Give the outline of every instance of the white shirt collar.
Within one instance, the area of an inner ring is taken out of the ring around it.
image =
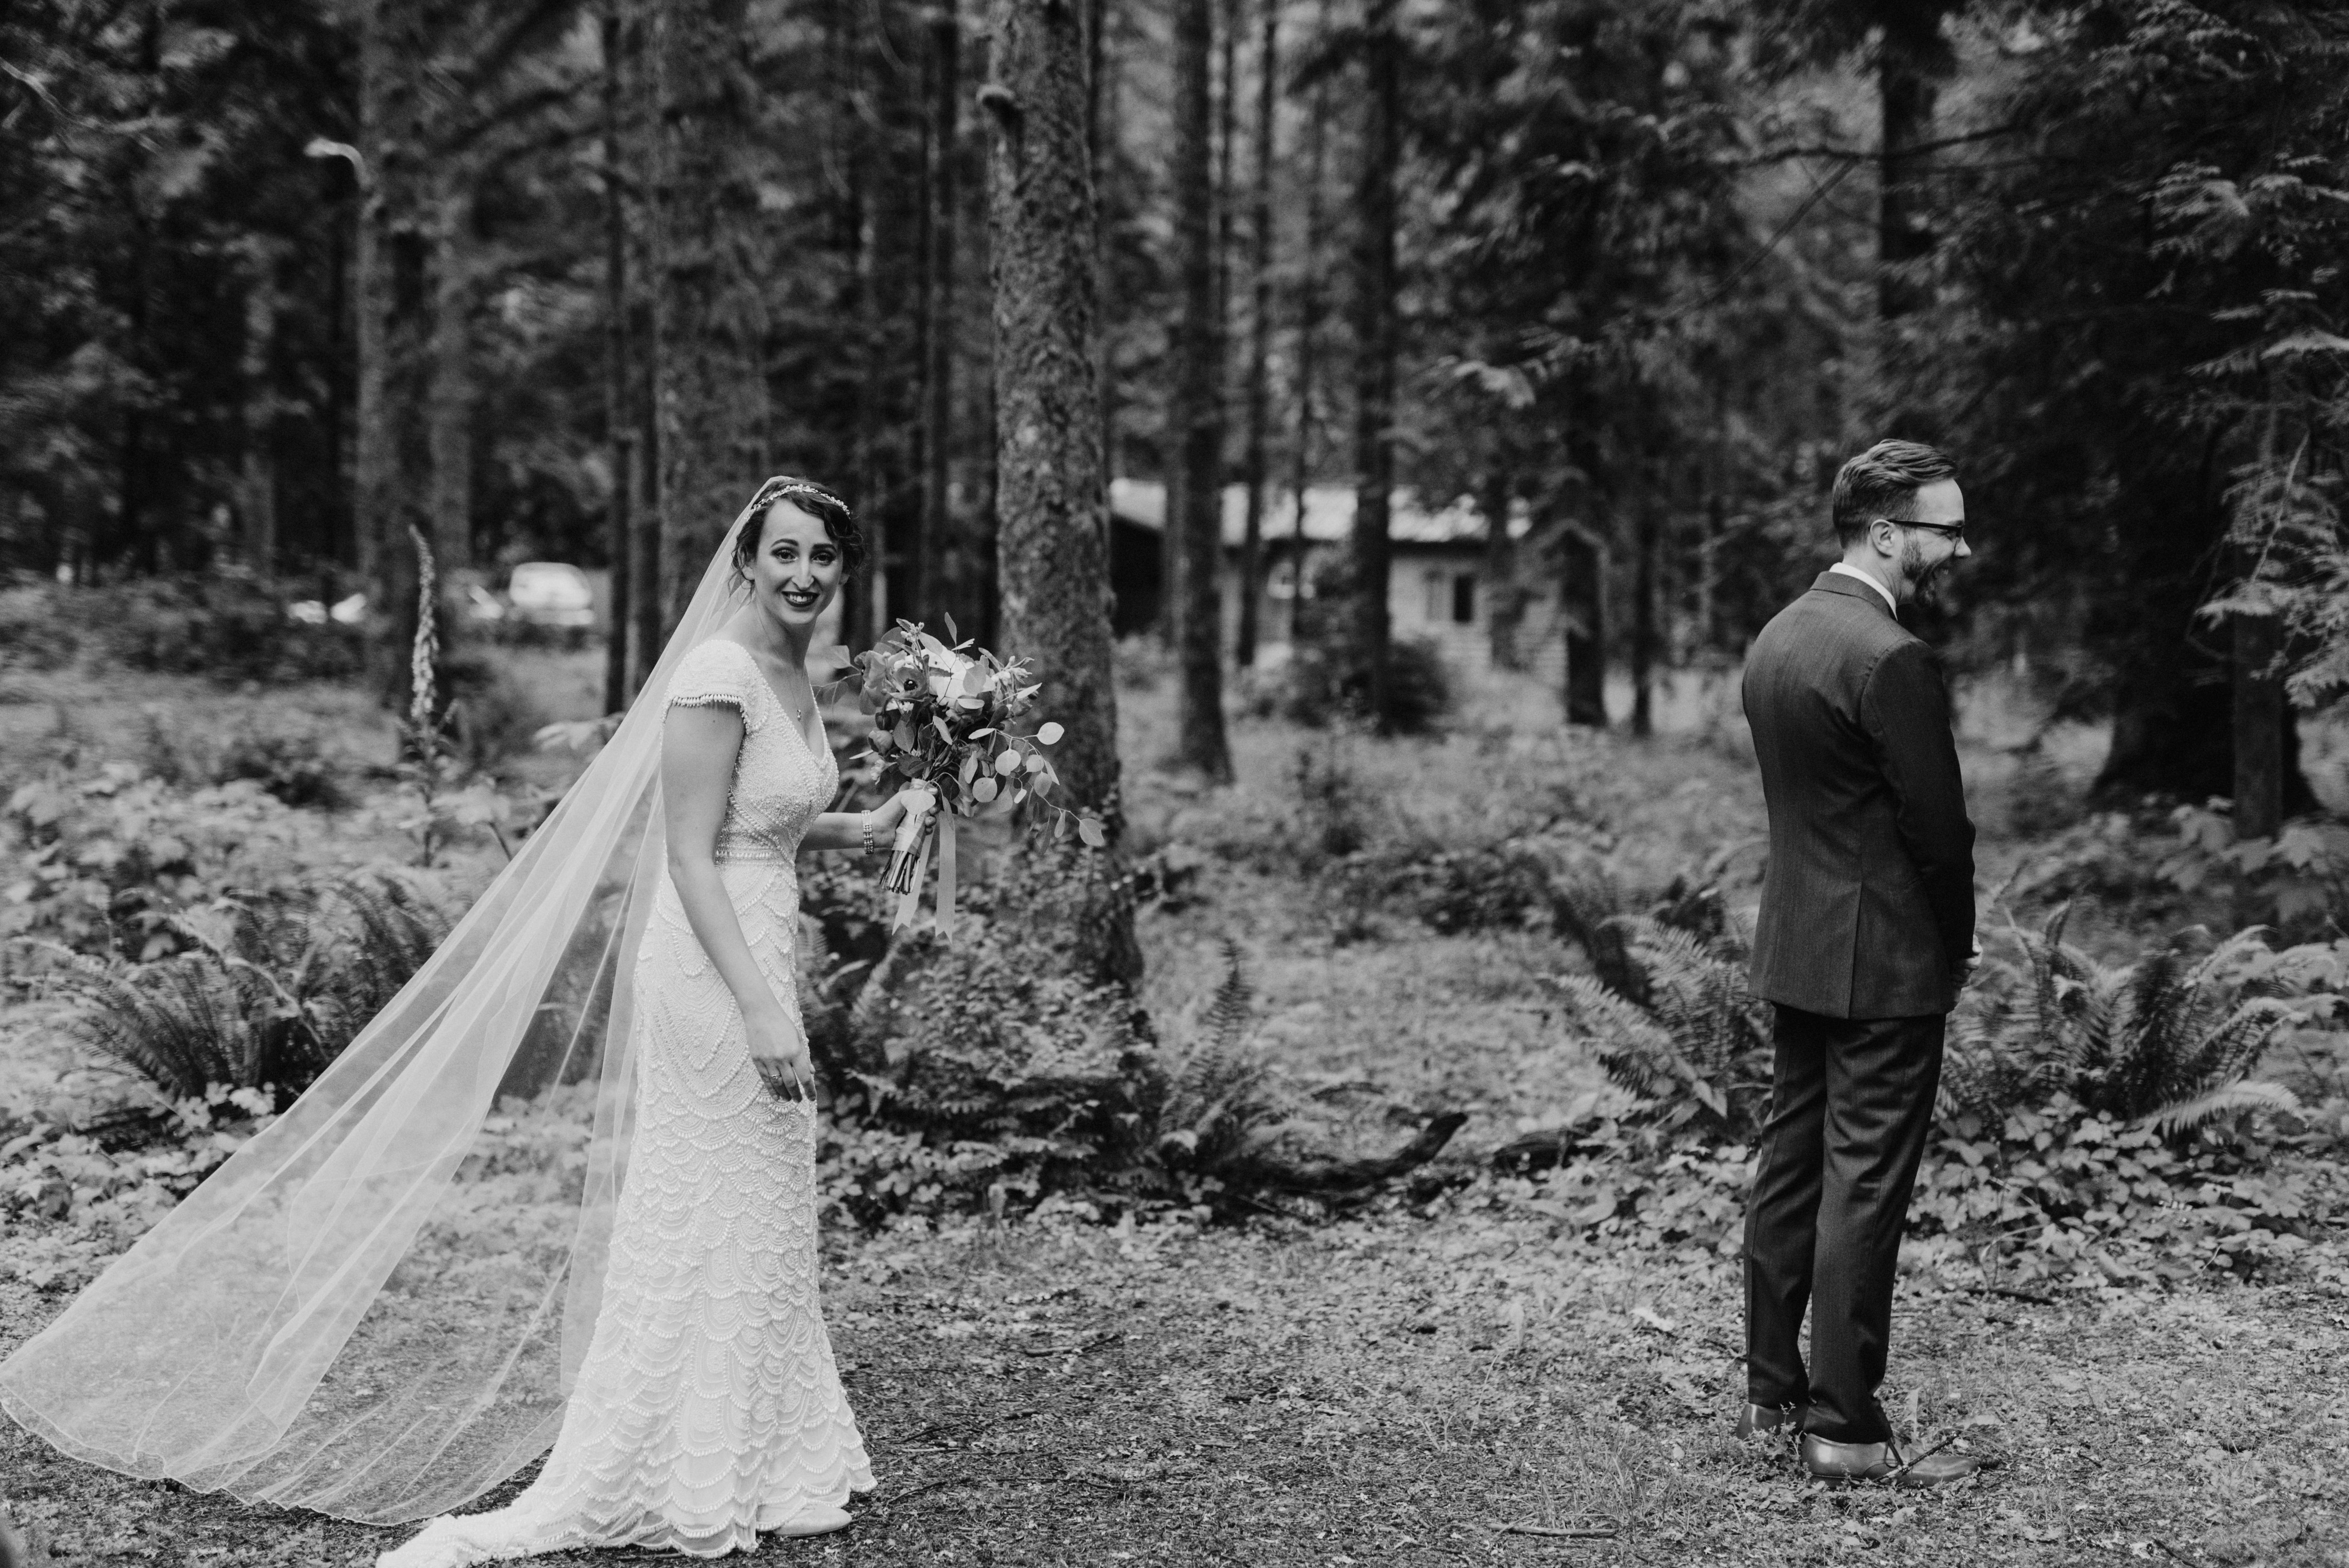
[[[1826,568],[1830,573],[1838,573],[1851,577],[1865,583],[1883,598],[1897,619],[1898,604],[1893,594],[1873,577],[1842,562],[1837,562]]]

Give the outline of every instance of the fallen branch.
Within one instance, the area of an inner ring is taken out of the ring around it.
[[[1496,1527],[1500,1533],[1526,1535],[1557,1539],[1581,1540],[1611,1540],[1618,1536],[1616,1529],[1564,1529],[1524,1523],[1506,1523]]]
[[[1466,1113],[1454,1111],[1436,1114],[1410,1141],[1391,1155],[1352,1160],[1330,1160],[1291,1165],[1259,1158],[1243,1162],[1226,1174],[1226,1181],[1237,1185],[1308,1194],[1355,1190],[1398,1176],[1426,1163],[1441,1151],[1468,1119]]]

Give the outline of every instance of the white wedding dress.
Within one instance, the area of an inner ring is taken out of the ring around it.
[[[583,1548],[635,1546],[708,1557],[756,1548],[759,1532],[788,1529],[874,1485],[819,1311],[814,1104],[775,1098],[750,1060],[740,1006],[689,927],[674,883],[663,877],[635,966],[636,1128],[615,1221],[601,1308],[556,1440],[538,1478],[508,1506],[484,1514],[433,1520],[415,1540],[379,1558],[379,1568],[442,1568]],[[837,769],[828,750],[811,748],[745,647],[711,638],[685,656],[668,690],[670,704],[737,707],[746,729],[715,854],[748,944],[778,998],[797,1020],[794,956],[800,901],[794,862],[802,833],[836,791]]]

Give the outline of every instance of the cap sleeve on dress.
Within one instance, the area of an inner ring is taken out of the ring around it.
[[[748,733],[759,727],[760,719],[755,698],[755,685],[763,679],[748,651],[728,638],[709,638],[687,653],[671,681],[667,700],[671,706],[699,707],[721,705],[737,708]]]

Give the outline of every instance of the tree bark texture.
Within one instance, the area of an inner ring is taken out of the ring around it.
[[[2095,786],[2097,796],[2120,805],[2151,795],[2194,802],[2232,795],[2237,788],[2231,636],[2209,639],[2195,617],[2211,585],[2209,565],[2219,551],[2227,526],[2214,442],[2179,455],[2168,433],[2149,427],[2134,438],[2133,449],[2147,457],[2131,471],[2112,503],[2113,515],[2132,519],[2111,569],[2120,583],[2107,623],[2090,628],[2108,637],[2115,649],[2112,740]],[[2314,798],[2299,767],[2296,731],[2282,722],[2275,738],[2282,815],[2312,810]]]
[[[2282,674],[2282,635],[2278,618],[2272,614],[2236,614],[2231,619],[2233,781],[2234,829],[2240,839],[2271,839],[2279,833],[2283,819],[2285,757],[2284,734],[2290,724]]]
[[[898,0],[855,7],[854,57],[860,74],[860,114],[853,157],[860,349],[865,367],[860,396],[854,503],[868,542],[867,619],[876,635],[898,618],[919,618],[931,611],[913,596],[922,496],[920,454],[907,438],[921,419],[917,377],[905,372],[921,362],[918,321],[924,309],[923,263],[926,254],[924,160],[926,103],[907,63],[920,59],[927,45]]]
[[[1364,701],[1373,724],[1384,729],[1389,711],[1389,513],[1394,480],[1393,420],[1398,348],[1396,314],[1396,177],[1400,156],[1400,42],[1395,30],[1396,0],[1372,0],[1363,43],[1366,81],[1362,162],[1357,191],[1357,253],[1354,271],[1357,409],[1355,444],[1358,494],[1351,540],[1353,574],[1352,641],[1364,687]]]
[[[418,563],[409,543],[409,529],[430,531],[429,448],[419,414],[425,404],[419,380],[424,320],[422,245],[419,232],[421,136],[419,70],[424,53],[423,29],[413,0],[372,0],[362,15],[359,45],[361,208],[353,261],[357,359],[353,489],[357,562],[369,603],[366,624],[369,684],[391,707],[406,707]]]
[[[655,369],[659,445],[663,634],[673,628],[729,524],[767,472],[767,389],[760,356],[765,315],[754,262],[758,242],[759,197],[745,158],[757,129],[757,89],[745,60],[747,0],[655,0],[650,44],[660,113],[657,142],[660,271],[652,281],[662,349]]]
[[[430,484],[431,539],[436,563],[442,572],[471,565],[472,555],[471,513],[475,392],[471,322],[474,216],[471,170],[461,159],[440,160],[432,219],[433,273],[429,384],[428,407]]]
[[[1316,405],[1318,352],[1324,306],[1320,273],[1324,232],[1323,191],[1328,150],[1329,88],[1326,77],[1315,84],[1309,103],[1304,225],[1298,292],[1294,426],[1290,453],[1290,488],[1296,509],[1290,543],[1292,578],[1286,634],[1293,645],[1298,637],[1307,587],[1305,535],[1306,495],[1315,471],[1315,438],[1319,420]],[[1316,39],[1327,39],[1330,24],[1330,0],[1320,0]]]
[[[1507,469],[1496,466],[1486,477],[1478,500],[1485,520],[1486,534],[1483,571],[1489,655],[1495,668],[1513,670],[1522,667],[1516,641],[1526,597],[1516,580],[1516,543],[1508,531],[1516,480]]]
[[[959,210],[959,160],[960,26],[956,0],[940,0],[929,16],[928,201],[925,223],[926,253],[923,412],[921,423],[922,489],[918,535],[908,553],[912,590],[921,615],[935,618],[950,602],[947,562],[955,555],[951,493],[953,381],[957,319],[956,258]]]
[[[1632,619],[1630,655],[1632,693],[1631,733],[1643,738],[1653,734],[1653,688],[1660,645],[1659,597],[1662,547],[1663,520],[1661,499],[1644,496],[1636,500]]]
[[[1175,341],[1175,383],[1170,415],[1177,438],[1177,466],[1166,524],[1174,540],[1173,619],[1179,667],[1178,754],[1183,764],[1219,782],[1232,775],[1221,707],[1221,624],[1219,583],[1225,353],[1218,291],[1212,129],[1213,0],[1178,0],[1174,13],[1174,93],[1171,181],[1175,202],[1176,267],[1181,291]]]
[[[279,296],[272,258],[265,252],[257,256],[245,299],[242,456],[236,491],[240,552],[244,562],[264,580],[275,576],[279,557],[274,441],[274,399],[270,388],[270,356],[274,340]]]
[[[1061,0],[993,0],[990,57],[993,77],[979,97],[989,118],[989,266],[994,321],[1002,640],[1008,653],[1030,658],[1044,686],[1040,708],[1065,727],[1052,758],[1069,805],[1102,813],[1113,854],[1121,828],[1105,527],[1106,482],[1102,465],[1097,354],[1095,209],[1088,155],[1085,39],[1081,11]],[[1132,980],[1141,972],[1129,902],[1110,900],[1073,934],[1081,966]]]
[[[1247,510],[1239,570],[1239,599],[1235,664],[1244,668],[1254,664],[1260,632],[1259,622],[1264,583],[1263,520],[1268,469],[1269,377],[1268,373],[1273,303],[1273,227],[1271,196],[1278,81],[1279,7],[1276,0],[1264,0],[1258,65],[1258,89],[1255,119],[1256,159],[1250,201],[1251,283],[1250,335],[1245,383],[1245,470]]]
[[[1602,541],[1578,528],[1570,528],[1561,542],[1563,574],[1561,602],[1566,655],[1564,703],[1568,724],[1604,728],[1609,722],[1605,701],[1608,553]]]
[[[1897,22],[1884,28],[1878,46],[1878,81],[1881,123],[1878,228],[1878,311],[1887,321],[1909,314],[1930,301],[1930,291],[1899,274],[1902,265],[1929,255],[1934,242],[1930,220],[1930,192],[1925,182],[1930,155],[1915,150],[1932,140],[1937,97],[1936,68],[1945,47],[1939,38],[1939,11],[1925,6],[1925,14],[1905,26]]]
[[[604,72],[602,84],[605,247],[605,323],[606,451],[612,477],[606,513],[609,587],[607,593],[604,709],[607,714],[624,710],[634,693],[630,655],[634,547],[631,525],[636,422],[629,393],[627,252],[628,228],[625,184],[625,0],[605,0],[600,22]]]

